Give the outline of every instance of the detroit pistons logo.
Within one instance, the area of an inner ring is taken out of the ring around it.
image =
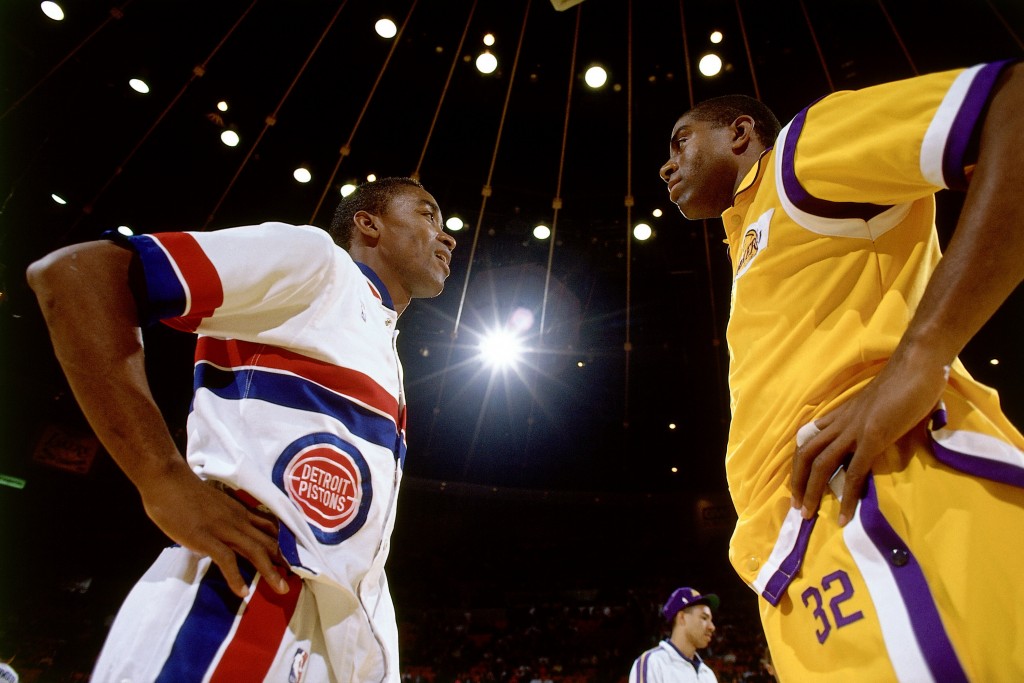
[[[312,532],[321,543],[337,544],[352,536],[365,522],[372,499],[372,488],[368,464],[356,447],[329,433],[316,433],[300,438],[288,446],[278,459],[273,472],[273,481],[303,513]]]

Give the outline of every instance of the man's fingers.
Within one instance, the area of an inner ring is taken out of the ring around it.
[[[792,506],[797,509],[801,508],[806,491],[806,485],[810,475],[811,467],[820,454],[829,444],[833,437],[826,431],[836,420],[843,408],[842,407],[825,415],[802,427],[797,434],[797,448],[793,461],[793,467],[791,476]]]
[[[832,476],[841,464],[847,449],[841,442],[833,441],[825,447],[809,465],[801,499],[801,515],[806,519],[812,518],[818,509],[822,497]]]
[[[272,543],[276,545],[278,533],[278,525],[275,521],[254,513],[248,510],[248,518],[251,524],[269,537]]]
[[[823,431],[829,427],[837,418],[837,416],[842,412],[843,406],[821,417],[814,420],[814,424],[819,431]]]
[[[274,562],[280,557],[279,549],[276,543],[270,544],[265,543],[266,536],[260,533],[258,537],[248,537],[235,548],[236,552],[246,558],[271,586],[277,593],[282,594],[287,593],[289,589],[282,572]]]
[[[798,509],[803,505],[804,499],[807,494],[807,486],[814,466],[830,442],[830,435],[820,431],[798,448],[793,459],[793,468],[791,476],[791,486],[793,497],[793,506]],[[820,420],[814,424],[819,427]]]
[[[248,595],[249,589],[248,584],[243,577],[239,569],[235,553],[229,548],[225,546],[221,546],[214,552],[210,552],[209,555],[212,561],[218,566],[228,585],[232,592],[243,599]]]
[[[841,527],[845,526],[853,517],[858,502],[863,492],[869,470],[864,463],[868,462],[861,449],[854,453],[846,472],[838,523]]]

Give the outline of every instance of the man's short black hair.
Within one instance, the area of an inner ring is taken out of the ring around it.
[[[717,97],[701,102],[685,114],[691,118],[723,126],[731,125],[740,115],[752,116],[755,125],[754,132],[765,147],[772,147],[782,127],[773,112],[765,105],[757,99],[744,95],[736,94]]]
[[[342,198],[335,210],[328,232],[337,244],[347,251],[351,247],[355,226],[353,220],[354,214],[362,210],[374,215],[381,215],[386,211],[394,197],[408,187],[424,188],[420,181],[407,177],[387,177],[358,186],[354,192]]]

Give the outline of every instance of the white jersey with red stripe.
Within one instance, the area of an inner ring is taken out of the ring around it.
[[[124,605],[98,664],[94,680],[213,680],[253,664],[252,643],[232,643],[257,630],[266,667],[252,679],[298,680],[312,667],[325,669],[332,680],[398,680],[397,630],[384,571],[405,455],[405,408],[401,367],[395,346],[397,315],[385,286],[369,268],[357,263],[320,228],[268,223],[205,233],[168,233],[132,237],[131,242],[143,265],[146,293],[139,310],[144,318],[198,333],[193,402],[188,421],[187,461],[199,476],[247,493],[281,521],[279,544],[295,575],[293,597],[279,598],[257,586],[244,604],[232,599],[215,567],[181,548],[169,549]],[[153,603],[175,605],[153,619]],[[281,636],[268,645],[268,628]]]

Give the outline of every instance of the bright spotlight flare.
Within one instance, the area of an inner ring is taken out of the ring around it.
[[[497,368],[504,368],[514,366],[521,358],[525,349],[521,336],[533,327],[535,320],[533,312],[523,307],[517,307],[510,315],[507,323],[504,329],[490,332],[484,335],[481,340],[480,347],[481,356],[488,365]]]
[[[487,333],[481,339],[479,347],[481,356],[485,363],[494,368],[506,368],[514,366],[521,358],[523,351],[521,340],[513,331],[504,329]]]

